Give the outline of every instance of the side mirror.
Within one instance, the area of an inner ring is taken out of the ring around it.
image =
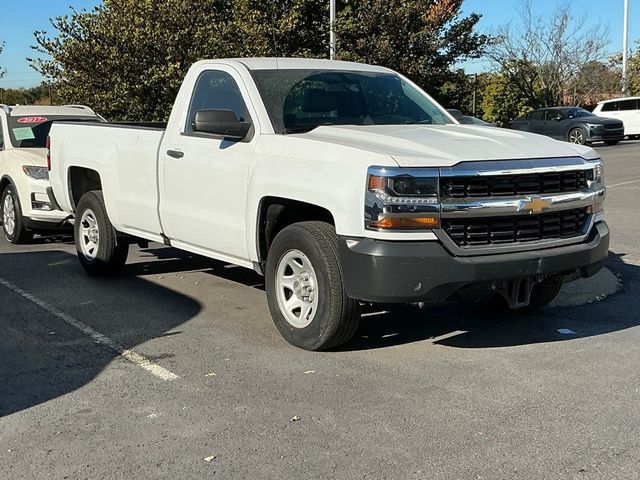
[[[237,119],[234,112],[229,110],[210,109],[212,110],[203,110],[197,111],[193,123],[193,132],[207,133],[221,136],[227,139],[238,140],[244,139],[247,135],[251,127],[250,122],[242,122]]]
[[[563,117],[561,115],[557,115],[555,118],[555,120],[559,122],[559,121],[563,120]]]

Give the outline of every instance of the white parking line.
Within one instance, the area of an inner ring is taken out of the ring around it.
[[[9,289],[83,333],[99,344],[106,346],[127,360],[147,371],[158,378],[164,381],[170,381],[179,378],[178,376],[131,349],[127,349],[115,341],[85,324],[77,320],[66,313],[29,293],[6,280],[0,277],[0,284]]]
[[[611,188],[629,184],[636,183],[640,182],[640,179],[636,179],[638,180],[634,180],[611,185],[607,185],[607,188]]]

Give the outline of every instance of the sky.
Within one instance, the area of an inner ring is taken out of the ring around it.
[[[0,66],[6,70],[6,75],[0,79],[0,88],[31,87],[39,84],[41,80],[39,74],[32,69],[25,58],[37,54],[29,47],[35,44],[33,32],[37,30],[45,30],[51,34],[55,33],[48,19],[69,13],[69,7],[74,6],[77,10],[85,9],[90,10],[101,2],[100,0],[0,0],[0,41],[5,41],[5,48],[0,57]],[[622,52],[623,0],[569,0],[578,15],[586,15],[588,25],[592,26],[600,22],[609,28],[611,41],[608,47],[608,53]],[[505,24],[517,17],[517,9],[521,0],[465,0],[462,7],[465,14],[475,12],[483,15],[478,28],[482,32],[491,32],[496,26]],[[630,47],[640,36],[640,0],[629,0],[629,41]],[[558,4],[558,0],[532,0],[534,11],[540,14],[548,14]],[[473,60],[462,64],[468,73],[478,73],[488,68],[487,63],[479,60]]]

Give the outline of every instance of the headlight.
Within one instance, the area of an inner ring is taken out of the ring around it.
[[[588,173],[588,185],[590,188],[592,184],[604,184],[604,166],[602,160],[595,160],[595,161],[588,162],[593,165],[593,169]]]
[[[368,172],[367,189],[365,196],[365,228],[372,230],[428,230],[440,227],[438,189],[438,169],[428,168],[398,168],[370,167]]]
[[[595,129],[600,127],[603,125],[599,124],[596,124],[586,123],[586,126],[591,129]]]
[[[587,181],[588,187],[597,191],[597,195],[594,203],[590,208],[590,213],[597,214],[596,221],[598,221],[598,215],[602,220],[602,213],[604,210],[605,193],[606,193],[604,182],[604,166],[602,160],[599,159],[594,161],[589,162],[594,168],[588,172]]]
[[[32,166],[26,166],[26,165],[21,168],[25,174],[32,178],[40,180],[49,180],[49,175],[48,171],[46,167]]]

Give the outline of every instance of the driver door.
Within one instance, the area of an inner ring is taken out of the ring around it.
[[[234,111],[237,119],[252,122],[252,115],[242,80],[234,69],[224,66],[203,70],[196,81],[185,122],[179,131],[172,132],[163,144],[163,149],[160,153],[164,164],[163,187],[160,210],[165,234],[177,246],[184,246],[212,257],[241,263],[249,258],[246,237],[246,208],[249,166],[258,136],[253,125],[245,139],[237,141],[221,138],[211,134],[194,132],[193,122],[197,111],[211,109],[222,109]]]

